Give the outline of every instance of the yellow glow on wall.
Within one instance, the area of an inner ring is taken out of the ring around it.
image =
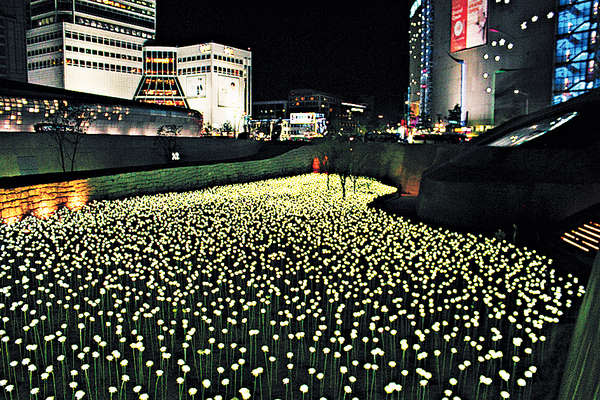
[[[0,189],[0,216],[3,223],[11,224],[20,221],[25,215],[32,215],[41,219],[46,219],[50,217],[61,207],[65,206],[71,210],[79,210],[89,201],[89,187],[86,180],[71,181],[38,185],[25,187],[6,189]]]

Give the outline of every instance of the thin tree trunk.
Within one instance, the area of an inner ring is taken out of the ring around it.
[[[80,138],[78,137],[77,137],[74,142],[73,145],[73,151],[71,159],[71,172],[75,171],[74,170],[74,164],[79,143]]]
[[[59,149],[59,153],[60,157],[61,165],[63,172],[66,172],[65,157],[64,150],[64,146],[63,139],[58,136],[57,135],[56,139]]]

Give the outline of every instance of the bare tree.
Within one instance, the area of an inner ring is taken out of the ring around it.
[[[180,160],[180,156],[179,152],[177,148],[177,141],[176,139],[180,134],[184,126],[178,125],[161,125],[157,131],[157,143],[162,149],[169,163],[171,162]]]
[[[323,172],[327,173],[327,187],[329,191],[330,185],[329,177],[332,172],[339,176],[343,196],[345,199],[348,179],[352,182],[354,192],[356,192],[358,180],[364,174],[368,161],[368,153],[361,144],[357,143],[352,144],[341,142],[337,140],[328,140],[322,144],[322,149],[319,155],[320,167]]]
[[[82,138],[86,134],[91,122],[93,118],[93,114],[90,108],[85,105],[76,105],[70,104],[64,99],[58,106],[54,113],[52,113],[42,122],[35,125],[36,132],[47,134],[53,138],[57,146],[58,151],[63,172],[67,172],[67,165],[73,171],[77,154]]]
[[[346,185],[347,181],[350,176],[351,166],[351,147],[345,144],[332,139],[329,139],[324,143],[321,158],[320,157],[321,164],[328,175],[327,182],[328,190],[329,188],[329,177],[331,173],[335,173],[339,176],[343,198],[346,196]]]
[[[358,145],[356,146],[350,146],[349,151],[350,151],[349,160],[349,175],[353,185],[354,194],[356,192],[358,179],[364,175],[368,162],[368,153],[362,146]]]

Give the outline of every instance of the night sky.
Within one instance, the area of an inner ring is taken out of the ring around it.
[[[270,3],[247,2],[246,6],[241,7],[232,2],[214,1],[180,0],[176,2],[158,2],[157,33],[157,44],[183,46],[211,41],[241,48],[250,48],[253,54],[253,101],[286,99],[290,90],[301,88],[317,89],[351,99],[359,95],[375,96],[377,112],[382,112],[401,107],[408,80],[408,1],[375,2],[352,5],[349,1],[342,5],[325,1],[286,2]]]

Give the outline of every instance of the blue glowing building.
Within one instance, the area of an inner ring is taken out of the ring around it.
[[[556,29],[556,40],[552,103],[557,104],[579,95],[591,89],[600,87],[600,77],[598,73],[598,32],[599,0],[559,0],[558,13],[558,21]]]

